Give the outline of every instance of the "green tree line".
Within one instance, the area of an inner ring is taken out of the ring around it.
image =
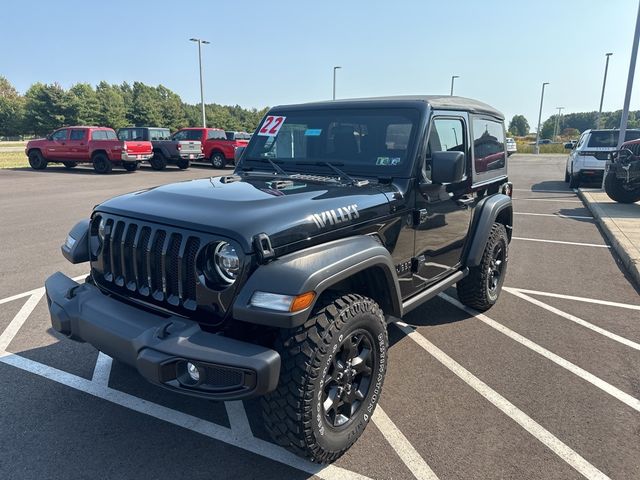
[[[565,136],[576,137],[585,130],[596,128],[598,112],[594,111],[592,112],[583,112],[571,113],[558,116],[557,114],[550,116],[542,125],[540,138],[552,138],[556,125],[556,120],[558,119],[558,125],[557,134]],[[522,115],[515,115],[509,124],[509,129],[510,134],[518,136],[527,136],[530,132],[530,127],[526,118]],[[602,112],[600,124],[600,128],[611,129],[619,128],[622,111],[618,110],[613,112]],[[628,128],[640,128],[640,111],[629,111]]]
[[[58,84],[34,83],[22,96],[5,77],[0,76],[0,137],[42,136],[59,127],[71,125],[97,125],[118,128],[130,125],[168,127],[173,131],[186,126],[201,126],[201,107],[183,102],[178,94],[161,85],[154,87],[140,82],[116,84],[101,82],[95,87],[87,83],[79,83],[66,90]],[[246,109],[239,106],[228,106],[216,104],[205,104],[207,126],[231,130],[253,132],[268,109]]]

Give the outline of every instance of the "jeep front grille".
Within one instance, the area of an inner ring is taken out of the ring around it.
[[[98,283],[109,289],[116,290],[152,303],[194,311],[197,307],[196,289],[196,258],[201,246],[208,241],[195,232],[185,231],[138,221],[128,218],[99,214],[94,217],[92,229],[92,236],[97,236],[99,222],[104,219],[104,239],[101,246],[92,259],[92,268],[98,275]]]

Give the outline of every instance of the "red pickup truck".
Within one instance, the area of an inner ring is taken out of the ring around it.
[[[249,140],[242,140],[238,139],[232,140],[228,140],[224,130],[213,128],[184,128],[175,133],[172,137],[173,140],[183,140],[200,141],[203,148],[204,158],[211,163],[214,168],[224,168],[228,162],[233,163],[235,150],[239,147],[246,146]]]
[[[128,171],[135,171],[139,166],[140,162],[150,159],[153,155],[151,141],[122,141],[118,139],[114,130],[110,128],[89,126],[72,126],[56,130],[45,138],[28,141],[25,151],[32,168],[38,170],[45,169],[48,163],[61,163],[68,169],[74,168],[79,163],[92,163],[95,171],[99,173],[110,173],[114,165],[119,165]]]

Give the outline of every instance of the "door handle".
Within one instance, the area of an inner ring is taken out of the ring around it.
[[[471,205],[475,202],[475,197],[464,196],[457,199],[456,198],[456,203],[460,206],[467,206],[467,207]]]

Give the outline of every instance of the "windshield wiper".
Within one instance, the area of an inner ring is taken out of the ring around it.
[[[307,165],[327,166],[340,176],[339,177],[343,184],[358,186],[363,186],[368,184],[370,182],[367,180],[357,180],[336,166],[336,163],[325,161],[319,161],[317,162],[296,162],[296,164]],[[337,165],[343,166],[343,163],[337,163]]]
[[[287,176],[291,176],[285,170],[276,163],[270,159],[268,158],[263,158],[259,159],[250,159],[250,161],[254,161],[264,163],[269,163],[276,171],[279,175]],[[247,170],[251,168],[252,167],[249,167],[245,168],[243,165],[243,170]]]

